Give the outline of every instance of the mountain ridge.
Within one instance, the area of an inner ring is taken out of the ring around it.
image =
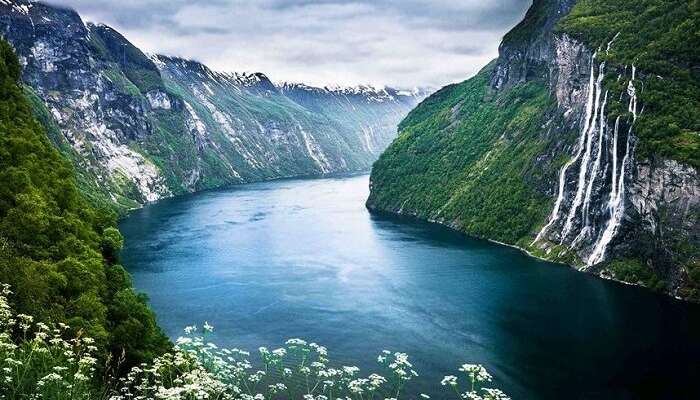
[[[398,96],[398,90],[392,90],[393,96],[366,91],[340,104],[340,95],[329,91],[302,92],[288,85],[285,93],[263,73],[242,74],[217,72],[196,61],[173,57],[145,54],[117,31],[105,24],[85,23],[74,10],[26,0],[3,0],[0,4],[0,33],[15,47],[23,67],[23,81],[37,113],[49,129],[54,143],[76,168],[80,188],[95,204],[112,205],[122,211],[168,196],[232,184],[294,176],[309,176],[367,170],[394,136],[396,123],[420,100],[420,96]],[[334,101],[334,106],[323,105],[324,101]],[[384,101],[369,101],[370,96]]]

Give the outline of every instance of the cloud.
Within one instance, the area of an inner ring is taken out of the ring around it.
[[[335,83],[349,85],[361,83],[384,84],[402,87],[423,86],[440,86],[465,79],[476,72],[497,55],[497,48],[503,35],[522,18],[531,0],[350,0],[101,0],[50,0],[51,3],[75,8],[86,20],[105,23],[115,28],[138,46],[147,51],[196,59],[217,70],[232,71],[262,71],[275,80],[299,81],[319,85]]]

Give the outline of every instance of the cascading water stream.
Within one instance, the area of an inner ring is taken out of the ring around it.
[[[548,222],[539,232],[532,244],[536,243],[544,237],[555,223],[565,215],[566,219],[560,237],[560,245],[567,243],[569,248],[576,248],[586,238],[594,238],[589,256],[585,258],[587,266],[598,264],[605,259],[606,250],[618,231],[625,213],[625,176],[630,164],[634,146],[632,128],[638,116],[638,105],[637,90],[635,86],[636,68],[632,65],[632,77],[628,83],[626,93],[629,98],[628,112],[632,115],[626,140],[624,158],[618,163],[618,147],[621,116],[617,116],[611,134],[608,130],[606,111],[609,92],[603,92],[602,83],[604,76],[605,62],[600,63],[597,75],[593,61],[596,55],[592,57],[585,117],[574,156],[562,168],[559,175],[558,195]],[[592,200],[600,198],[597,191],[605,188],[605,183],[609,173],[612,179],[607,204],[599,207],[609,217],[599,226],[591,214]],[[566,175],[574,165],[578,165],[578,178],[574,187],[567,188]],[[566,241],[577,222],[577,215],[581,220],[581,228],[573,242]],[[564,210],[566,199],[566,192],[576,191],[568,210]],[[610,154],[611,158],[606,158],[605,167],[603,167],[604,154]],[[600,179],[602,186],[597,189],[596,184]],[[624,92],[619,100],[623,100]],[[606,51],[610,48],[611,40]]]
[[[577,162],[581,155],[586,136],[591,120],[591,114],[593,109],[594,89],[595,78],[594,71],[594,61],[596,54],[594,54],[591,59],[590,75],[588,87],[588,95],[586,107],[586,113],[584,125],[578,140],[576,153],[562,168],[559,175],[558,195],[552,212],[548,222],[540,231],[531,245],[537,242],[547,233],[549,229],[559,218],[559,212],[564,198],[566,179],[566,174],[568,170],[573,164]]]
[[[593,111],[594,113],[587,133],[586,148],[580,165],[576,194],[566,220],[559,243],[563,244],[572,229],[576,214],[583,201],[592,149],[592,145],[594,134],[597,130],[596,123],[600,109],[600,102],[602,82],[604,76],[603,72],[605,62],[600,64],[598,76],[596,80],[595,91],[595,103]]]
[[[585,230],[589,227],[590,222],[589,213],[590,203],[592,195],[594,183],[596,180],[600,166],[603,152],[603,142],[606,124],[605,112],[607,101],[608,92],[606,90],[604,97],[603,103],[601,107],[599,121],[597,152],[596,158],[591,173],[591,177],[588,184],[582,210],[582,218],[585,222],[584,227],[581,232],[583,234]]]
[[[615,121],[614,132],[612,142],[612,181],[610,198],[611,200],[616,196],[617,190],[617,156],[618,148],[617,150],[618,138],[619,124],[620,120],[620,116],[618,116]],[[613,202],[609,201],[609,205]]]
[[[609,244],[616,235],[624,215],[625,206],[624,202],[625,184],[625,172],[628,165],[631,152],[631,148],[632,128],[637,118],[637,96],[634,82],[636,75],[636,69],[634,65],[632,67],[632,78],[628,84],[627,93],[630,98],[628,110],[632,115],[632,121],[627,135],[625,155],[623,158],[618,179],[613,181],[613,186],[609,203],[609,208],[611,211],[611,216],[603,232],[594,246],[592,252],[588,258],[587,265],[590,266],[597,264],[603,261],[605,257],[605,253]],[[619,116],[616,121],[615,132],[617,138]],[[616,141],[615,139],[614,154],[616,154]],[[616,164],[616,157],[614,157],[614,164]],[[614,166],[613,177],[616,171]]]

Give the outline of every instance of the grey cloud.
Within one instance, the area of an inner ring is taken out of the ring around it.
[[[438,86],[466,78],[477,71],[495,56],[502,35],[522,18],[531,0],[349,0],[100,0],[51,0],[52,3],[75,8],[86,19],[111,25],[144,50],[198,59],[216,69],[261,71],[278,80],[293,80],[322,85],[330,83],[351,84],[361,83],[388,84],[403,86],[425,85]]]
[[[438,27],[451,30],[460,31],[466,29],[474,29],[499,30],[513,26],[522,16],[531,2],[530,0],[497,0],[493,1],[479,0],[445,1],[407,0],[357,0],[353,1],[333,0],[273,0],[266,6],[273,9],[284,10],[292,8],[312,8],[322,4],[328,5],[353,4],[360,4],[370,7],[379,13],[394,15],[400,18],[403,22],[416,27]]]

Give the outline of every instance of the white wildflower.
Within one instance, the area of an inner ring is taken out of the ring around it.
[[[452,375],[448,375],[443,378],[441,382],[441,385],[445,386],[449,385],[452,386],[456,386],[457,384],[457,377]]]

